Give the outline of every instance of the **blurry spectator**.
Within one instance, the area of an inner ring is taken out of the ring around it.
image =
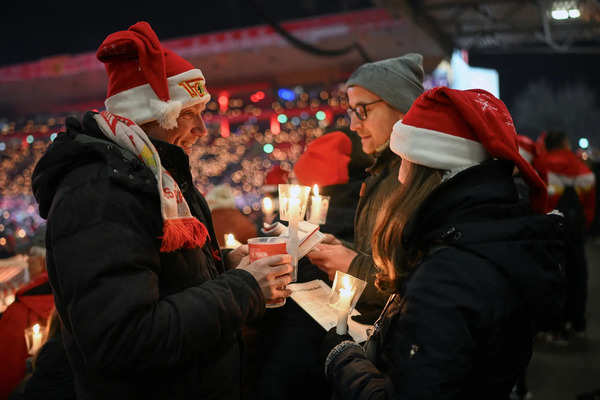
[[[359,197],[360,187],[366,175],[365,169],[372,164],[373,159],[362,151],[359,137],[348,130],[338,130],[326,134],[316,139],[309,144],[294,166],[294,172],[297,179],[300,184],[309,186],[318,185],[320,194],[330,196],[329,208],[326,223],[319,229],[324,232],[332,234],[341,240],[352,242],[354,235],[354,216]]]
[[[522,135],[517,135],[517,142],[520,155],[527,161],[531,164],[536,154],[536,146],[534,141],[530,138],[526,136]]]
[[[28,272],[29,280],[33,280],[46,271],[46,259],[45,236],[46,229],[44,224],[44,226],[39,227],[31,241],[31,246],[28,252]]]
[[[24,383],[24,393],[22,398],[26,400],[68,400],[76,398],[75,394],[73,374],[70,367],[62,341],[61,326],[58,314],[55,309],[49,318],[46,341],[35,356],[32,364],[33,372]]]
[[[225,247],[224,234],[232,233],[240,243],[246,244],[248,239],[257,236],[257,229],[250,219],[239,211],[235,204],[235,199],[229,185],[217,185],[205,196],[210,209],[216,236],[220,246]]]
[[[24,330],[31,327],[37,323],[44,327],[54,307],[54,301],[46,272],[42,272],[37,277],[24,287],[17,291],[14,302],[5,310],[0,321],[0,353],[2,357],[0,364],[0,399],[6,398],[22,381],[26,373],[26,361],[29,356],[24,334]]]
[[[586,319],[585,315],[587,299],[588,271],[585,249],[585,231],[591,224],[594,218],[596,202],[595,195],[595,176],[586,164],[573,153],[566,133],[561,131],[549,131],[544,138],[545,149],[534,159],[534,165],[542,177],[548,182],[549,206],[557,209],[565,215],[565,221],[567,228],[567,263],[565,267],[567,286],[567,296],[565,324],[566,328],[571,329],[578,335],[583,335],[586,329]],[[568,332],[560,332],[559,343],[566,343]]]

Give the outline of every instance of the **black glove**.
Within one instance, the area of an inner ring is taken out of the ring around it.
[[[352,341],[354,340],[349,334],[339,335],[336,332],[336,327],[333,327],[328,331],[323,340],[321,345],[320,358],[320,363],[324,366],[326,358],[331,350],[336,346],[342,342],[347,340]]]

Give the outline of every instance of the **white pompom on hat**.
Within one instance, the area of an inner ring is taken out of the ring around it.
[[[200,103],[207,103],[211,98],[206,89],[204,77],[200,69],[195,68],[192,64],[170,50],[162,46],[157,36],[148,23],[143,21],[135,24],[125,31],[121,31],[110,34],[97,49],[96,57],[105,64],[108,77],[108,89],[105,103],[106,109],[110,112],[127,118],[139,125],[156,120],[164,129],[171,129],[177,126],[177,119],[182,109]]]

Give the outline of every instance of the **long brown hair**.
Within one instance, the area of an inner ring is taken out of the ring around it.
[[[406,223],[420,205],[441,182],[442,178],[440,170],[434,169],[416,164],[410,163],[406,182],[399,187],[384,204],[376,219],[372,241],[373,258],[378,268],[375,284],[380,290],[387,291],[394,288],[399,279],[406,275],[414,266],[414,261],[402,246],[402,234]]]

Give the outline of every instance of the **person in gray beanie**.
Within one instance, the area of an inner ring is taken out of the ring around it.
[[[380,206],[398,186],[397,180],[401,159],[393,154],[389,148],[389,139],[394,123],[402,118],[417,97],[423,93],[423,75],[422,58],[420,54],[411,53],[402,56],[364,64],[353,73],[346,83],[349,106],[348,110],[351,120],[350,128],[357,133],[361,140],[363,151],[376,157],[373,165],[367,169],[370,175],[363,183],[355,216],[354,239],[353,243],[343,242],[331,235],[314,250],[307,255],[312,263],[333,277],[337,269],[366,281],[367,285],[357,305],[357,309],[363,315],[354,318],[364,323],[372,323],[380,313],[389,294],[385,291],[380,291],[374,286],[376,270],[371,253],[371,240],[373,229]]]

